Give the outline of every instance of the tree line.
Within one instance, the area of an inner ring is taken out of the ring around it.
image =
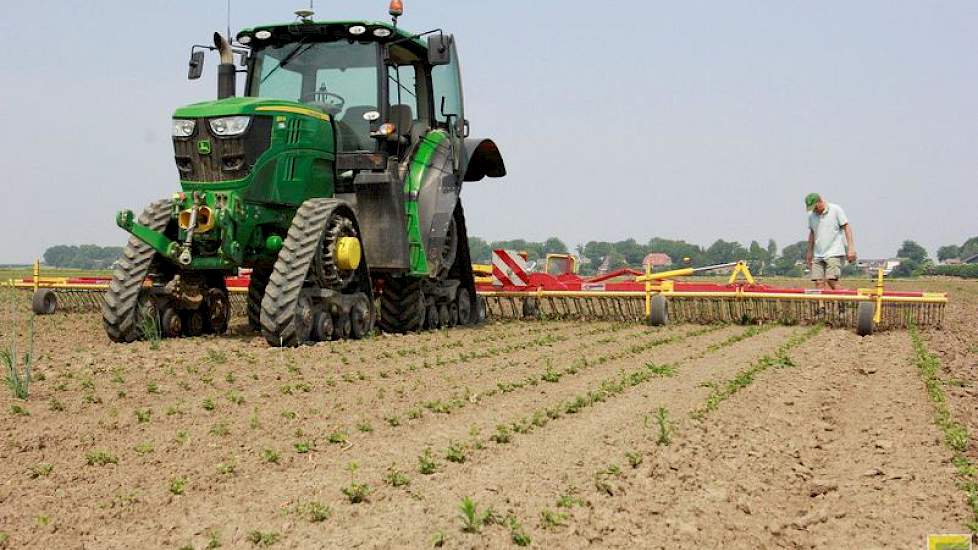
[[[81,269],[107,269],[122,255],[122,247],[115,246],[105,247],[89,244],[87,245],[59,245],[48,248],[43,255],[44,264],[51,267]]]

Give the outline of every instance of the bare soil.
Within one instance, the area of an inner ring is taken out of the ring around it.
[[[973,516],[934,417],[934,408],[912,360],[913,351],[907,331],[892,331],[861,339],[848,331],[826,329],[812,336],[808,327],[674,326],[662,328],[604,322],[512,322],[414,335],[385,336],[285,350],[270,348],[238,319],[230,336],[120,345],[108,343],[96,314],[60,314],[36,319],[36,377],[27,402],[0,394],[0,528],[8,548],[333,548],[506,547],[525,535],[534,547],[921,548],[929,533],[965,532]],[[955,417],[977,434],[978,283],[937,280],[910,284],[952,293],[945,329],[925,331],[926,344],[942,360],[942,381]],[[458,506],[466,496],[476,503],[480,521],[465,533]],[[769,364],[720,400],[717,393],[750,368]],[[790,341],[787,362],[765,363]],[[419,457],[431,457],[433,472],[421,473]],[[9,332],[8,311],[2,311],[0,326]],[[973,439],[967,455],[978,458]]]

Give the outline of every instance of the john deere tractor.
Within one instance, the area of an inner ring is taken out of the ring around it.
[[[239,31],[233,44],[216,32],[213,46],[193,46],[189,78],[200,78],[206,49],[220,53],[217,100],[180,107],[173,115],[174,158],[182,189],[171,198],[151,203],[137,218],[131,211],[120,211],[115,222],[132,235],[114,272],[103,310],[104,327],[112,341],[132,342],[155,330],[169,338],[227,331],[231,309],[225,278],[243,268],[252,268],[247,300],[248,321],[272,346],[294,346],[310,341],[364,337],[377,323],[383,331],[406,332],[476,322],[476,299],[460,193],[463,183],[506,175],[503,160],[493,140],[468,138],[457,51],[453,37],[438,30],[416,35],[397,28],[400,1],[391,2],[392,23],[360,21],[314,22],[311,11],[299,11],[295,22],[260,26]],[[246,74],[243,97],[236,97],[238,72]]]

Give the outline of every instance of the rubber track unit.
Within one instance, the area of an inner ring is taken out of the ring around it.
[[[416,332],[424,330],[425,326],[425,311],[426,307],[422,289],[422,279],[410,277],[393,277],[385,280],[381,300],[381,312],[379,322],[380,327],[384,332],[393,333]]]
[[[302,344],[306,336],[299,333],[296,321],[296,309],[310,266],[324,235],[325,224],[330,216],[343,202],[336,199],[307,199],[297,211],[274,266],[262,302],[260,321],[262,333],[268,343],[273,346],[293,347]]]
[[[139,294],[157,252],[149,245],[133,236],[129,240],[113,273],[109,288],[106,293],[102,310],[104,327],[109,338],[115,342],[131,342],[137,340],[140,334],[136,308]],[[171,218],[172,202],[169,198],[153,202],[147,206],[137,220],[140,224],[159,232],[164,231]]]
[[[249,282],[247,301],[247,314],[250,328],[255,331],[261,331],[260,317],[262,301],[271,271],[266,268],[255,268],[252,272]]]

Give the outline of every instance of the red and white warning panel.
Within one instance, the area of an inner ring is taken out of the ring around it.
[[[518,252],[510,250],[505,250],[499,249],[492,252],[492,286],[503,286],[526,287],[530,280],[526,258]]]

